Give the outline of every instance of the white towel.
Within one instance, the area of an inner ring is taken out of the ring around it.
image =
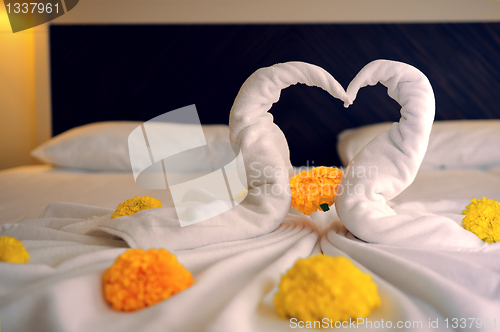
[[[390,130],[380,134],[363,148],[353,159],[348,166],[340,183],[340,188],[335,200],[337,212],[344,225],[357,237],[369,242],[415,247],[452,248],[458,250],[481,250],[487,245],[474,234],[464,229],[452,219],[423,210],[411,209],[396,211],[386,203],[399,194],[412,183],[425,154],[434,116],[434,97],[431,85],[425,75],[412,66],[402,63],[384,60],[376,60],[365,66],[357,75],[349,85],[347,92],[351,104],[355,100],[358,90],[362,87],[380,82],[388,88],[388,94],[402,106],[400,122],[394,124]]]

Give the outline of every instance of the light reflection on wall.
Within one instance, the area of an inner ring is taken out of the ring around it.
[[[0,164],[0,169],[21,165],[32,164],[33,160],[29,155],[35,144],[35,125],[34,54],[34,39],[32,29],[14,34],[11,29],[9,20],[4,6],[0,4],[0,120]]]

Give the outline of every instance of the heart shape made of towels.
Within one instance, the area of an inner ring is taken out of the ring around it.
[[[347,189],[338,193],[335,200],[337,212],[344,225],[357,237],[368,242],[412,246],[427,246],[450,247],[476,250],[485,244],[473,234],[465,230],[452,219],[417,209],[394,211],[387,202],[404,190],[414,179],[425,153],[434,116],[434,96],[431,85],[425,75],[415,68],[403,63],[385,60],[376,60],[366,65],[356,76],[346,90],[326,71],[318,66],[301,62],[288,62],[257,70],[243,84],[235,100],[230,113],[230,141],[240,147],[246,174],[239,174],[248,184],[248,194],[240,204],[221,214],[208,218],[196,217],[205,221],[181,229],[173,206],[158,209],[144,210],[132,215],[113,219],[104,216],[95,223],[92,230],[76,225],[64,230],[103,231],[123,239],[132,247],[163,247],[172,250],[194,248],[215,243],[251,238],[269,233],[292,217],[289,213],[291,202],[289,179],[294,173],[290,163],[288,145],[284,134],[273,121],[273,117],[268,111],[279,99],[281,90],[291,85],[299,83],[322,88],[334,97],[343,101],[346,107],[354,102],[359,88],[380,82],[388,88],[388,94],[402,106],[400,121],[369,143],[356,155],[347,168],[339,187]],[[378,170],[375,178],[358,176],[356,170],[361,167],[367,170],[374,167]],[[207,197],[206,206],[222,204],[217,200]],[[354,195],[349,194],[348,187],[359,190]]]
[[[382,133],[369,143],[355,156],[346,169],[335,200],[338,216],[346,227],[359,238],[369,242],[397,245],[457,248],[461,250],[478,250],[486,246],[477,236],[463,229],[456,220],[430,212],[424,208],[394,210],[386,203],[399,194],[413,182],[426,151],[435,113],[434,94],[430,83],[425,75],[414,67],[404,63],[386,60],[375,60],[364,67],[356,76],[345,91],[335,79],[322,68],[302,62],[289,62],[260,69],[250,76],[243,85],[233,105],[230,118],[231,142],[238,144],[244,152],[252,150],[259,153],[244,154],[246,165],[257,162],[261,170],[267,167],[286,167],[290,170],[289,152],[286,140],[280,129],[274,124],[268,111],[279,99],[281,90],[293,84],[300,83],[321,88],[343,101],[346,108],[353,103],[360,88],[380,83],[388,88],[388,95],[401,105],[401,118],[389,131]],[[271,187],[277,184],[286,186],[289,179],[263,178],[262,172],[256,182]],[[262,190],[260,186],[253,186],[250,190]],[[288,200],[283,199],[282,206],[288,206]],[[247,180],[252,180],[247,171]]]

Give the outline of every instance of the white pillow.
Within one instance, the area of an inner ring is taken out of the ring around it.
[[[455,169],[486,169],[500,165],[500,120],[459,120],[455,121],[435,121],[431,133],[428,149],[421,166],[420,170]],[[342,162],[346,166],[350,161],[363,147],[380,133],[391,129],[392,123],[382,123],[346,130],[338,134],[338,142],[337,149]]]
[[[32,151],[30,154],[43,162],[65,167],[77,168],[96,171],[131,171],[128,143],[128,138],[131,132],[144,122],[120,121],[118,122],[98,122],[74,128],[52,138]],[[201,125],[207,142],[229,142],[229,127],[225,125]],[[176,148],[182,150],[191,149],[191,144],[185,140],[180,140],[178,136],[179,130],[184,130],[186,126],[198,126],[182,124],[163,123],[167,140],[171,135],[171,139],[175,144]],[[193,169],[188,171],[202,171]]]

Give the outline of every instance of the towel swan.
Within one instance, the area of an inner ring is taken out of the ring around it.
[[[245,176],[248,184],[248,194],[244,201],[233,210],[242,217],[255,215],[256,219],[261,219],[265,216],[268,227],[277,227],[288,213],[291,203],[289,184],[289,178],[294,175],[289,156],[289,149],[285,136],[278,126],[273,122],[273,116],[268,112],[274,103],[279,101],[281,90],[295,84],[300,83],[321,88],[345,103],[350,102],[347,94],[341,85],[325,70],[317,66],[302,62],[287,62],[259,69],[250,76],[243,84],[235,100],[231,110],[229,122],[230,130],[230,142],[240,146],[244,161],[246,173],[239,176]]]
[[[354,192],[345,190],[337,195],[335,202],[338,215],[346,228],[359,238],[368,242],[417,247],[422,246],[441,247],[476,250],[484,247],[484,243],[475,235],[465,230],[452,219],[418,209],[411,209],[395,211],[387,202],[397,196],[413,182],[426,152],[435,112],[434,94],[426,76],[417,69],[407,64],[385,60],[376,60],[365,66],[348,86],[347,92],[350,102],[345,104],[346,107],[354,101],[360,88],[369,85],[374,85],[379,82],[388,88],[388,94],[402,106],[400,121],[393,124],[391,129],[380,134],[363,148],[349,163],[340,185],[344,189],[354,188]],[[366,176],[366,170],[375,170],[375,176]]]

